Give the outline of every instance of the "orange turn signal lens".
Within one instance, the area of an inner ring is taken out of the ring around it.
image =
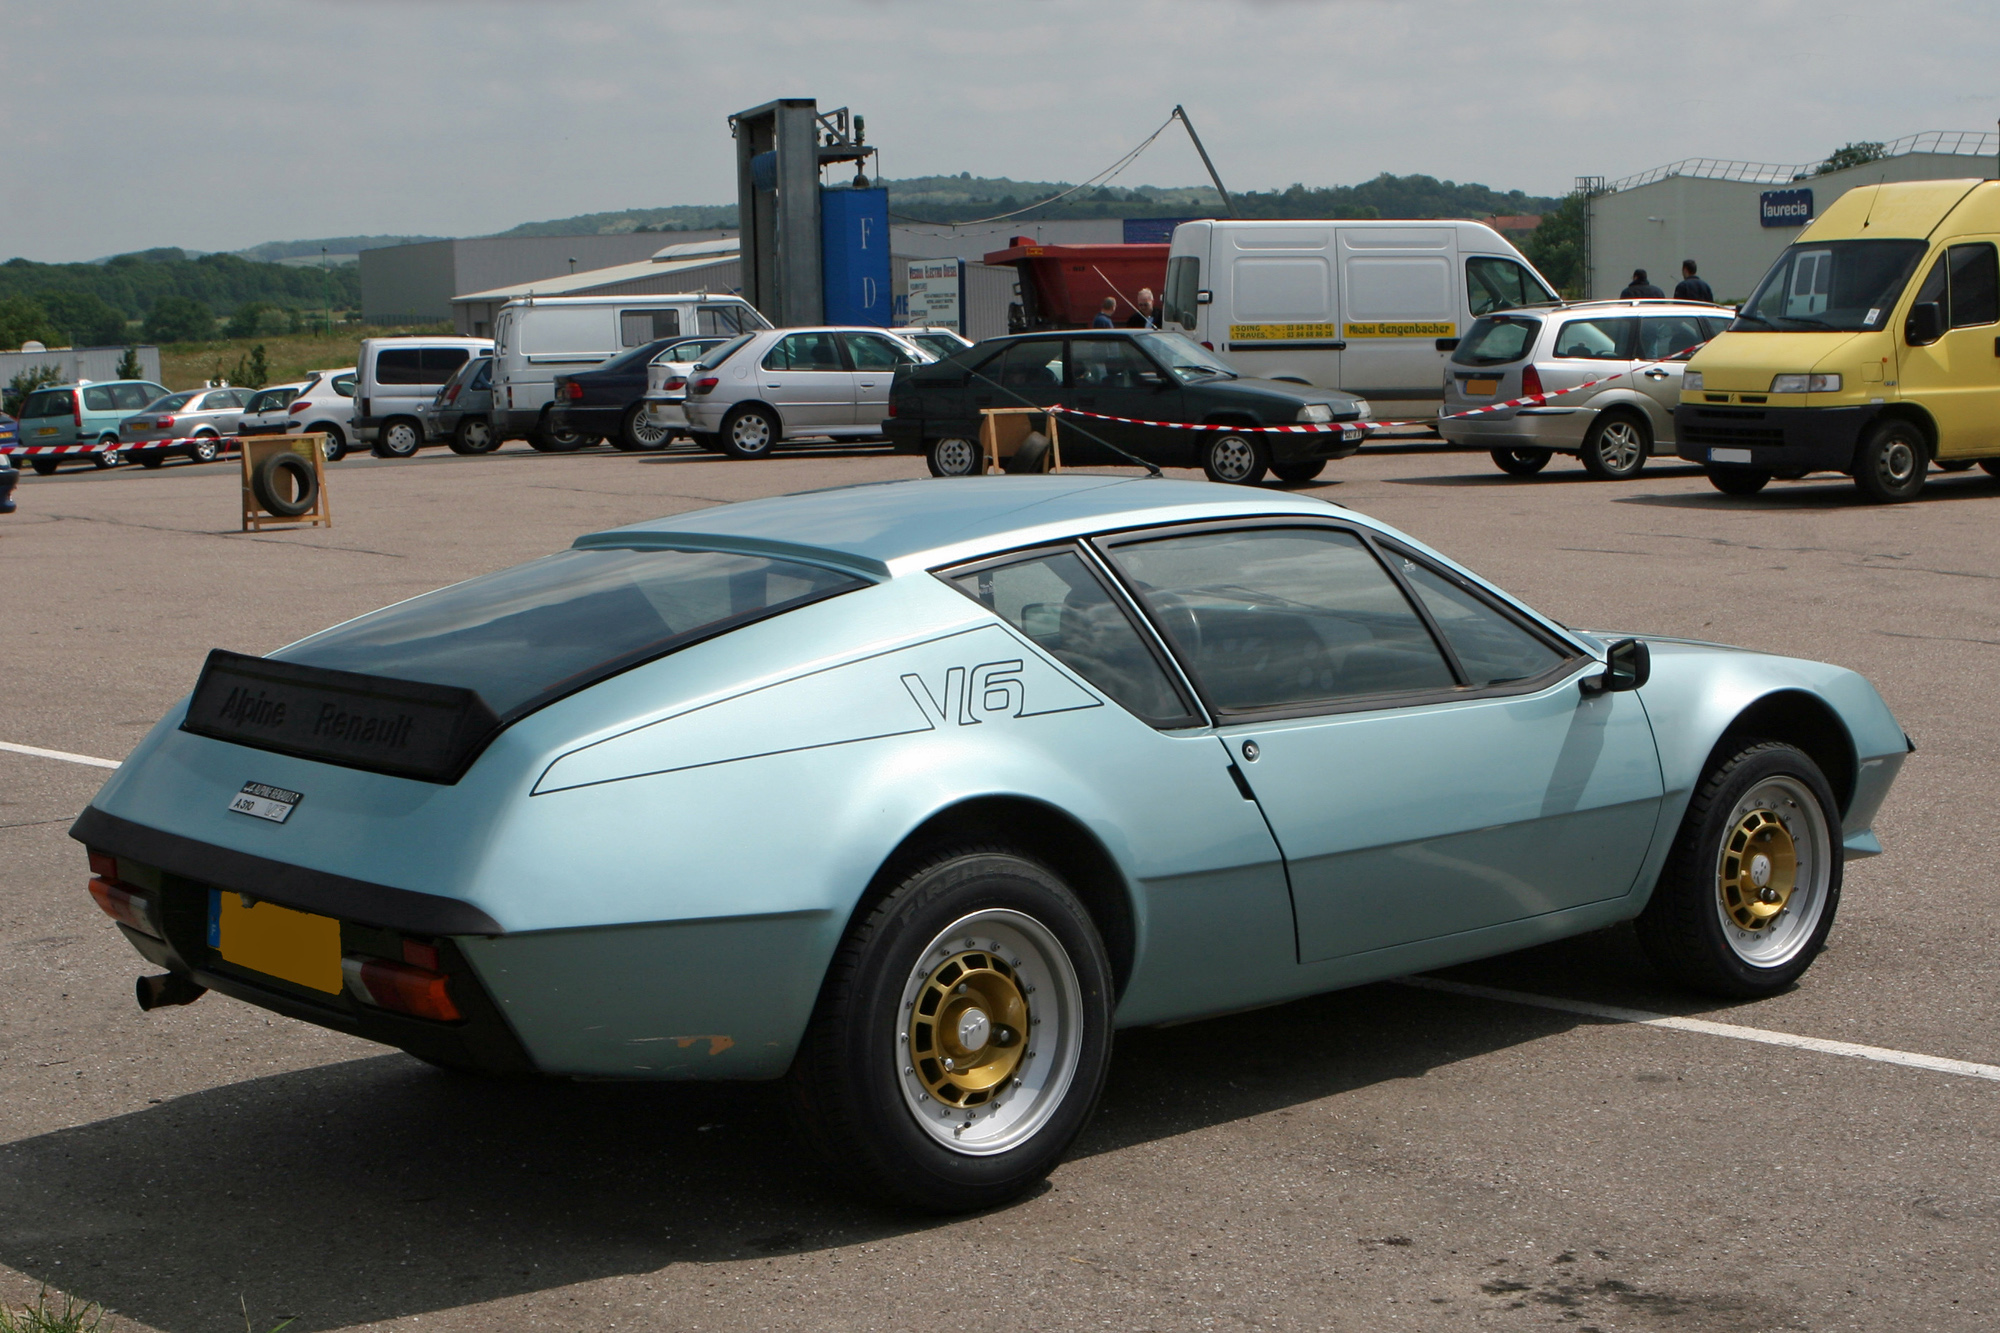
[[[349,991],[365,1002],[380,1008],[438,1021],[457,1021],[463,1017],[448,993],[447,977],[433,970],[375,958],[348,956],[341,961]]]
[[[101,909],[119,923],[152,937],[159,938],[161,934],[150,919],[147,900],[143,895],[135,894],[101,877],[94,877],[89,882],[89,891]]]

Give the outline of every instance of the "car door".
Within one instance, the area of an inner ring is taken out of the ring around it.
[[[1694,351],[1712,336],[1700,316],[1667,314],[1642,317],[1640,321],[1638,359],[1633,385],[1643,395],[1652,431],[1654,453],[1671,455],[1676,452],[1675,412],[1679,404],[1683,371]]]
[[[1552,394],[1596,381],[1592,390],[1554,399],[1544,408],[1530,409],[1540,416],[1550,409],[1572,414],[1599,396],[1615,389],[1632,390],[1639,320],[1632,316],[1596,316],[1565,320],[1557,327],[1550,344],[1550,359],[1538,365],[1545,391]]]
[[[757,379],[758,395],[778,409],[787,436],[851,429],[855,422],[854,380],[839,344],[838,334],[828,331],[808,331],[784,335],[775,341],[764,356]]]
[[[1275,520],[1122,539],[1107,549],[1187,669],[1273,830],[1288,866],[1301,962],[1327,960],[1509,922],[1629,893],[1649,847],[1663,790],[1657,754],[1643,707],[1629,694],[1583,694],[1575,682],[1593,663],[1583,654],[1440,567],[1352,528]]]
[[[993,357],[971,370],[967,394],[976,420],[980,408],[999,407],[1050,407],[1061,401],[1066,390],[1066,357],[1063,338],[1030,338],[1008,343]]]
[[[236,433],[241,419],[244,400],[242,394],[235,390],[224,390],[211,394],[204,400],[203,409],[205,420],[221,435],[231,435]]]
[[[915,358],[887,337],[864,332],[848,332],[840,335],[852,364],[855,399],[855,425],[873,431],[878,430],[887,415],[890,388],[897,368],[915,362]]]
[[[1101,442],[1159,463],[1182,466],[1191,454],[1195,432],[1134,424],[1139,421],[1183,421],[1184,391],[1179,381],[1162,369],[1131,338],[1095,336],[1070,340],[1068,403],[1085,411],[1124,420],[1079,419],[1063,423],[1064,462],[1082,465],[1130,461],[1096,445]]]
[[[1900,390],[1904,398],[1922,403],[1937,424],[1939,457],[1990,452],[2000,443],[2000,343],[1995,337],[2000,319],[2000,258],[1991,239],[1953,244],[1936,258],[1912,304],[1939,304],[1944,334],[1928,344],[1911,342],[1912,329],[1906,321],[1899,351]]]

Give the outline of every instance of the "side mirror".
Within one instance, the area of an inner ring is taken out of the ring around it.
[[[1650,650],[1647,644],[1637,639],[1627,638],[1613,643],[1608,647],[1604,672],[1599,676],[1585,677],[1579,684],[1585,695],[1632,691],[1643,687],[1650,679]]]
[[[1939,340],[1945,331],[1942,305],[1935,302],[1914,304],[1906,321],[1905,342],[1914,346],[1931,344]]]

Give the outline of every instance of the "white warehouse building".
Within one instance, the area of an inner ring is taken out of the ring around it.
[[[2000,137],[1992,132],[1931,131],[1886,143],[1879,159],[1821,174],[1820,163],[1789,165],[1691,158],[1616,181],[1580,177],[1579,188],[1594,191],[1589,203],[1586,294],[1593,298],[1616,297],[1636,269],[1645,269],[1654,285],[1671,295],[1684,259],[1693,259],[1721,302],[1733,303],[1747,297],[1778,254],[1798,236],[1802,228],[1850,188],[1883,182],[1994,177]]]

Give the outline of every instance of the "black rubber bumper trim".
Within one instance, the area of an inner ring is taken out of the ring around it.
[[[1735,464],[1765,470],[1849,471],[1860,434],[1881,413],[1880,405],[1840,407],[1763,407],[1682,402],[1675,411],[1677,455],[1688,461],[1707,464],[1711,448],[1747,448],[1753,456],[1748,464]]]
[[[362,881],[223,848],[146,826],[88,807],[70,829],[70,836],[86,846],[129,858],[180,876],[297,909],[419,935],[502,935],[506,929],[481,909],[462,900]]]

